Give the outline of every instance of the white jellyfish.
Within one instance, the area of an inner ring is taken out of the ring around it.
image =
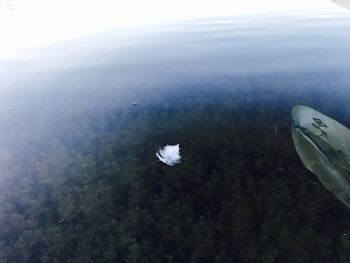
[[[180,148],[178,143],[177,145],[167,145],[163,148],[160,148],[156,154],[156,155],[160,161],[169,165],[172,166],[176,164],[181,162],[181,157],[179,152]]]

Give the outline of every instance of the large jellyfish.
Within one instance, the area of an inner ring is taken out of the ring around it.
[[[292,110],[292,117],[293,121],[292,130],[293,139],[296,150],[306,168],[315,174],[319,179],[323,185],[350,209],[350,130],[338,122],[327,116],[311,108],[304,106],[294,106]]]

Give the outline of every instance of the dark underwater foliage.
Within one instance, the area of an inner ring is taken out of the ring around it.
[[[291,106],[298,100],[289,100],[287,93],[277,104],[274,94],[260,94],[260,102],[246,99],[235,100],[235,94],[202,92],[196,99],[190,96],[178,98],[159,105],[132,106],[87,118],[78,118],[67,121],[65,128],[48,137],[33,142],[22,152],[14,157],[17,164],[3,159],[4,179],[0,187],[0,262],[348,262],[350,258],[350,211],[320,184],[315,176],[304,168],[294,149],[291,138],[289,118]],[[156,160],[155,153],[160,146],[177,143],[181,146],[182,163],[171,168]]]

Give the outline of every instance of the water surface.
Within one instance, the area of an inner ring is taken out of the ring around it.
[[[337,262],[349,260],[350,211],[323,187],[316,177],[304,168],[293,147],[290,128],[291,108],[298,103],[314,108],[350,127],[349,93],[350,83],[350,14],[344,10],[334,9],[245,16],[180,22],[140,29],[106,32],[82,39],[69,41],[26,52],[15,60],[0,62],[0,117],[0,259],[5,262],[237,262]],[[155,154],[160,146],[180,143],[182,163],[171,168],[157,161]]]

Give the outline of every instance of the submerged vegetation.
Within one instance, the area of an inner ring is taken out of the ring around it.
[[[304,168],[294,149],[289,126],[280,123],[289,123],[290,109],[296,101],[308,104],[307,100],[297,96],[291,99],[289,94],[257,94],[258,100],[251,100],[252,94],[238,98],[234,92],[202,91],[162,99],[164,103],[112,110],[87,118],[81,116],[73,121],[65,123],[65,130],[46,138],[36,139],[23,151],[15,157],[2,158],[3,179],[0,189],[0,262],[9,262],[348,262],[350,258],[350,211],[322,186],[314,175]],[[159,147],[168,143],[181,145],[182,162],[172,168],[156,160],[155,153]],[[331,106],[323,111],[334,111]]]

